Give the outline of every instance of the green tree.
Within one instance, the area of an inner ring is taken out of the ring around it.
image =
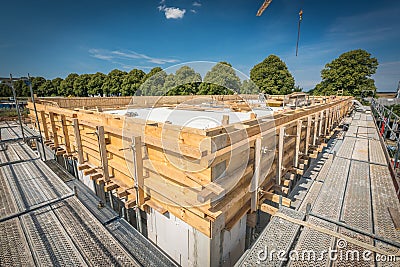
[[[73,91],[75,96],[83,97],[88,96],[88,91],[89,87],[88,86],[89,82],[91,79],[91,75],[89,74],[82,74],[75,79],[73,85]]]
[[[46,83],[47,80],[45,78],[41,77],[32,77],[31,80],[33,92],[39,96],[47,96],[47,94],[46,92],[42,92],[40,89],[43,84]]]
[[[91,95],[95,96],[100,95],[102,96],[105,95],[102,88],[103,84],[107,77],[108,76],[100,72],[98,72],[96,73],[91,75],[91,77],[89,81],[88,82],[88,94]]]
[[[123,96],[127,96],[134,95],[141,85],[146,75],[142,70],[134,69],[133,69],[126,75],[125,76],[122,83],[121,93]]]
[[[240,78],[237,76],[235,71],[229,63],[225,62],[219,62],[205,75],[203,83],[200,85],[199,89],[198,94],[207,95],[234,94],[234,92],[240,92],[241,83]]]
[[[56,96],[57,94],[57,88],[54,87],[54,85],[51,80],[46,80],[45,82],[40,85],[36,92],[37,92],[38,96]]]
[[[244,80],[241,87],[240,92],[242,94],[258,94],[260,93],[259,89],[253,81],[249,80]]]
[[[364,90],[371,90],[376,91],[375,81],[370,77],[375,73],[378,66],[378,62],[376,58],[370,56],[372,55],[365,50],[359,49],[357,50],[353,50],[342,54],[338,58],[327,64],[321,72],[321,76],[322,80],[321,83],[317,84],[312,93],[318,95],[330,95],[337,94],[338,90],[344,89],[343,90],[344,95],[360,96],[361,92]]]
[[[54,96],[59,95],[58,93],[61,89],[60,88],[61,83],[63,80],[64,79],[58,77],[54,79],[51,82],[55,91],[54,94]]]
[[[4,84],[0,84],[0,97],[12,97],[13,95],[11,88],[8,85]]]
[[[109,95],[118,96],[121,94],[123,80],[125,76],[127,73],[123,71],[117,69],[113,69],[107,76],[102,86],[103,92],[103,94]]]
[[[278,56],[274,55],[270,55],[260,63],[256,65],[251,69],[250,73],[250,77],[253,82],[258,86],[261,92],[269,94],[289,94],[293,92],[295,81],[293,77],[289,71],[286,65]]]
[[[171,74],[166,77],[164,86],[164,90],[165,94],[170,95],[184,95],[197,94],[199,86],[202,80],[200,74],[195,72],[195,70],[187,66],[183,66],[176,71],[175,75]]]
[[[24,81],[20,80],[13,82],[13,84],[16,94],[17,97],[26,97],[30,96],[30,91],[29,87]]]
[[[75,73],[71,73],[64,79],[66,80],[61,81],[59,88],[58,93],[60,96],[74,96],[74,84],[75,80],[79,77],[79,75]]]
[[[146,75],[145,80],[140,89],[142,95],[164,95],[164,85],[167,74],[159,67],[155,67]]]

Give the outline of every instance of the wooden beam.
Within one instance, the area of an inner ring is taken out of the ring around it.
[[[67,153],[70,153],[71,151],[69,136],[66,117],[63,113],[63,115],[61,115],[62,132],[63,132],[64,143]]]
[[[311,128],[312,120],[311,116],[308,116],[307,119],[306,137],[305,142],[305,150],[304,155],[308,155],[308,151],[310,143]]]
[[[108,165],[108,161],[107,154],[104,132],[104,126],[97,126],[96,128],[98,139],[99,148],[101,160],[103,175],[105,182],[109,182],[110,180]]]
[[[94,181],[98,179],[103,177],[104,176],[100,173],[96,173],[92,175],[90,175],[90,180],[94,180]]]
[[[117,193],[118,198],[123,198],[129,195],[129,192],[126,190],[122,190],[118,192]]]
[[[78,162],[79,164],[83,164],[84,160],[83,153],[81,137],[79,127],[79,122],[77,118],[74,118],[73,121],[74,133],[76,149],[78,151],[76,151],[78,155]]]
[[[109,183],[104,186],[104,191],[107,192],[114,190],[120,187],[116,184],[112,182]]]
[[[79,171],[91,168],[90,165],[86,164],[81,164],[83,165],[78,165],[78,169]]]
[[[86,176],[87,175],[93,174],[97,172],[97,168],[93,167],[86,169],[83,170],[83,174]]]
[[[148,200],[143,204],[147,205],[161,214],[164,214],[168,212],[168,210],[163,207],[159,205],[155,202],[150,199],[151,200]]]
[[[54,146],[57,147],[59,146],[58,140],[57,129],[55,123],[54,114],[53,112],[49,112],[49,115],[51,127],[53,135]]]
[[[321,111],[320,114],[320,118],[318,128],[318,137],[322,135],[322,125],[324,117],[324,111]]]
[[[56,156],[59,156],[64,154],[67,152],[63,149],[60,149],[56,151]]]
[[[298,167],[299,160],[300,146],[301,139],[302,125],[302,120],[299,120],[297,121],[296,136],[295,155],[294,158],[294,166],[297,167]]]
[[[136,203],[136,200],[132,199],[128,200],[125,202],[125,208],[129,209],[135,207]]]
[[[43,111],[39,111],[42,123],[42,127],[44,134],[44,136],[46,141],[49,140],[49,135],[46,119],[45,112]]]
[[[263,203],[260,208],[260,210],[271,215],[275,215],[278,211],[278,208],[272,206],[267,204]]]
[[[312,145],[315,146],[316,144],[317,139],[317,135],[319,120],[319,113],[316,113],[315,115],[313,127],[313,140]]]
[[[282,199],[282,205],[288,207],[292,206],[291,205],[291,200],[287,198],[280,195],[268,192],[263,192],[263,198],[270,201],[277,203],[279,203],[281,197]]]
[[[132,145],[134,164],[134,173],[135,187],[137,187],[137,191],[136,200],[138,206],[142,206],[144,203],[144,186],[143,167],[143,163],[142,150],[141,145],[142,145],[140,136],[134,136],[132,139]]]

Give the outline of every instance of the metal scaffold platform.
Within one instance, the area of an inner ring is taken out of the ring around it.
[[[400,207],[384,150],[376,127],[373,118],[370,113],[355,112],[342,123],[348,124],[348,131],[341,131],[329,141],[328,145],[316,160],[310,164],[310,168],[305,173],[289,196],[292,201],[292,210],[282,207],[272,214],[271,220],[252,247],[240,259],[236,266],[398,266],[400,246],[400,231],[395,229],[400,226],[395,225],[396,217],[400,211]],[[333,259],[326,253],[329,249],[337,250],[337,255],[345,255],[347,251],[356,251],[360,255],[367,250],[372,250],[371,261],[356,260],[340,257]],[[312,251],[318,257],[302,258],[292,258],[288,256],[294,251],[299,253]],[[266,253],[281,250],[285,252],[283,259],[271,258]],[[388,256],[394,256],[391,262],[382,262],[376,261],[376,256],[384,254],[388,260]]]
[[[78,180],[60,167],[54,160],[44,163],[31,148],[19,139],[18,135],[4,134],[1,139],[0,162],[0,266],[175,266],[175,264],[148,240],[142,236],[129,224],[108,207],[98,208],[99,199]],[[5,128],[1,128],[3,134]]]

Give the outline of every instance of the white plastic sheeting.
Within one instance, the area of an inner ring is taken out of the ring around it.
[[[124,115],[128,113],[135,114],[135,118],[158,122],[164,122],[168,121],[175,125],[190,127],[200,129],[208,129],[220,126],[222,125],[222,120],[224,115],[229,115],[229,123],[234,123],[249,120],[252,112],[234,112],[229,109],[201,110],[196,110],[176,109],[165,107],[160,107],[158,108],[140,108],[119,110],[105,111],[106,113],[113,114]],[[258,118],[273,114],[273,111],[280,108],[272,108],[268,109],[252,109]]]

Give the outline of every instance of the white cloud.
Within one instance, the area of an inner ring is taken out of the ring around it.
[[[186,11],[185,9],[181,9],[176,7],[167,7],[163,6],[161,10],[165,12],[165,15],[167,19],[181,19],[183,18]]]
[[[198,7],[202,6],[203,5],[199,2],[195,1],[195,3],[194,1],[192,5]]]
[[[114,51],[103,49],[89,49],[89,53],[92,57],[103,60],[109,61],[115,64],[120,64],[129,65],[119,61],[132,62],[133,60],[143,63],[163,64],[170,63],[175,63],[179,61],[175,59],[158,58],[152,57],[147,55],[138,53],[134,51],[129,51],[112,50]]]
[[[195,14],[197,13],[197,11],[193,9],[190,10],[190,11]]]

